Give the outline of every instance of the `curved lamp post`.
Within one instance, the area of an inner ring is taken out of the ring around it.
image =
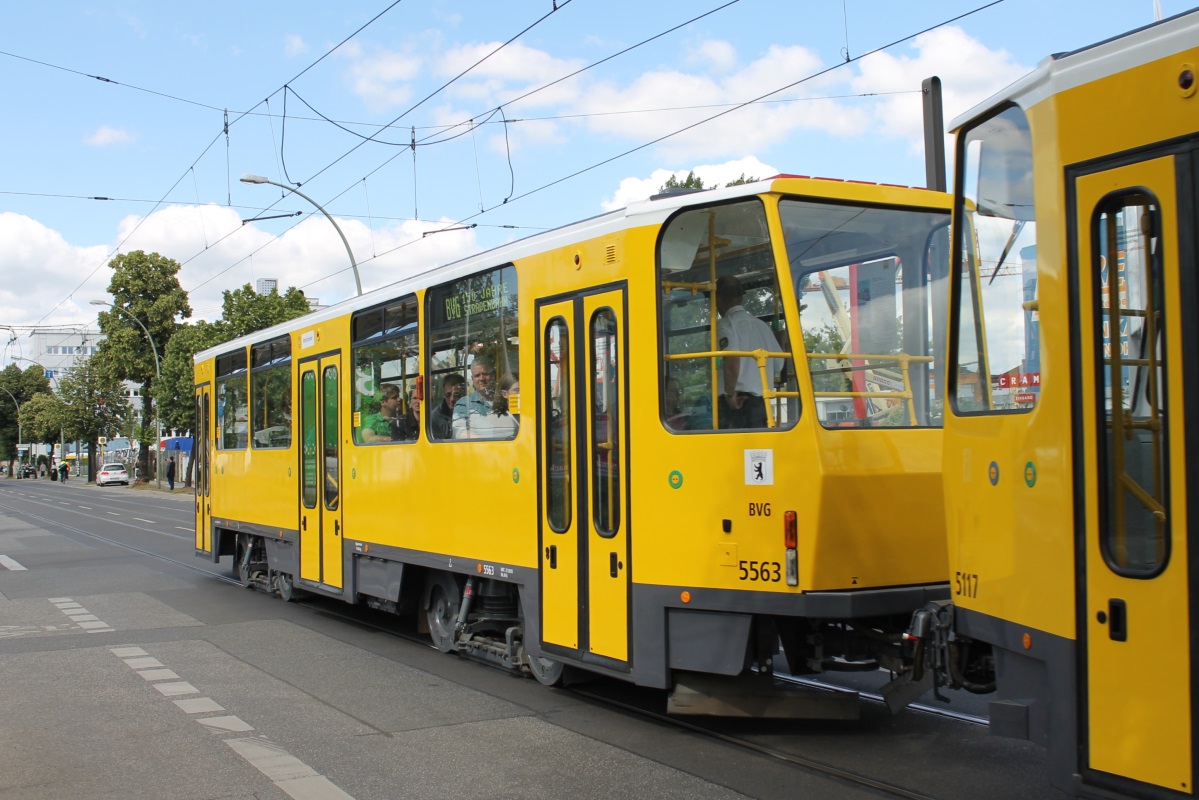
[[[342,240],[350,259],[358,295],[363,295],[362,287],[356,262],[348,241],[340,227],[334,219],[323,207],[310,197],[293,187],[270,180],[262,176],[247,173],[240,178],[240,182],[251,184],[268,184],[273,185],[298,195],[312,204],[329,220]]]
[[[155,343],[146,326],[136,317],[123,308],[119,308],[108,302],[100,300],[90,300],[90,305],[105,306],[109,308],[115,313],[121,313],[141,327],[151,345],[155,361],[156,377],[156,384],[161,381],[160,362]],[[156,405],[155,409],[156,425],[155,470],[157,487],[160,491],[162,483],[159,451],[162,445],[160,411]]]
[[[13,394],[8,390],[6,388],[0,387],[12,400],[16,407],[18,418],[17,416],[18,428],[18,444],[20,444],[23,437],[20,420],[20,407],[19,403]],[[9,478],[14,477],[10,475]]]

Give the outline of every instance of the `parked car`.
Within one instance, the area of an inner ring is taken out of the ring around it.
[[[97,486],[104,486],[110,484],[118,483],[124,485],[129,485],[130,477],[124,465],[119,463],[111,463],[103,465],[97,473],[95,482]]]
[[[37,477],[37,468],[31,464],[24,464],[21,468],[23,478],[33,478]]]

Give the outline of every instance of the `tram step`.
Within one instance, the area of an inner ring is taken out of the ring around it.
[[[667,709],[670,714],[733,717],[805,719],[859,719],[860,703],[857,692],[837,692],[783,686],[768,678],[753,675],[732,677],[693,673],[676,673],[675,685],[668,697]]]

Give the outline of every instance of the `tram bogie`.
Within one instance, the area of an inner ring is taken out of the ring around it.
[[[681,675],[770,676],[781,643],[793,672],[896,667],[903,662],[902,633],[913,611],[948,594],[940,479],[945,279],[948,273],[948,196],[918,189],[781,176],[756,184],[658,199],[484,253],[197,355],[197,555],[215,560],[232,555],[243,580],[277,591],[279,586],[411,616],[438,648],[530,675],[551,686],[575,669],[665,690]]]

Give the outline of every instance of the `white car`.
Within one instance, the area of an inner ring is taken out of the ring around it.
[[[97,486],[102,486],[117,483],[128,486],[130,481],[130,477],[124,465],[119,463],[104,464],[98,472],[95,481]]]

